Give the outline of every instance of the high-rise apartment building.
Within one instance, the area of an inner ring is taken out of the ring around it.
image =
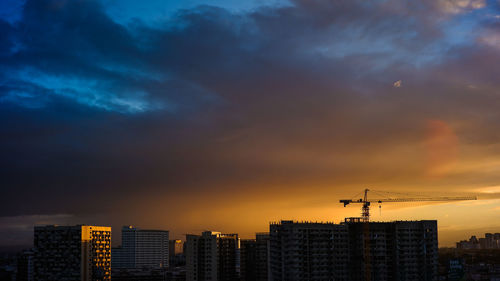
[[[215,281],[233,281],[238,280],[237,263],[237,255],[239,248],[239,239],[237,234],[224,234],[217,232],[206,231],[199,235],[186,235],[186,281],[204,281],[208,280]]]
[[[75,281],[98,281],[111,280],[111,227],[93,226],[82,225],[74,226],[61,226],[51,225],[49,226],[36,226],[34,229],[34,280],[41,281],[52,281],[56,280]]]
[[[150,268],[161,268],[169,266],[169,231],[163,230],[149,230],[136,228],[132,226],[124,226],[122,229],[122,243],[121,247],[113,248],[112,262],[113,268],[141,268],[145,267]]]
[[[345,224],[349,231],[350,280],[365,280],[369,278],[373,280],[392,280],[425,281],[437,280],[438,260],[437,221],[396,221],[392,222],[374,222],[366,223],[358,222]]]
[[[353,220],[348,220],[343,224],[282,221],[270,225],[270,266],[271,280],[326,280],[344,280],[348,281],[383,280],[428,281],[437,279],[438,258],[437,253],[437,221],[414,221],[372,222],[366,223]]]
[[[345,225],[341,225],[332,223],[321,223],[282,221],[279,223],[272,223],[270,226],[270,266],[271,280],[295,281],[296,280],[315,280],[319,281],[340,280],[349,280],[348,275],[348,231]]]
[[[269,237],[269,233],[256,233],[256,239],[249,239],[241,240],[240,245],[240,252],[241,260],[240,273],[242,281],[267,281],[269,277],[268,274]]]

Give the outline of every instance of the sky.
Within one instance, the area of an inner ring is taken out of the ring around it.
[[[86,0],[4,0],[0,2],[0,246],[30,245],[34,224],[88,224],[113,226],[114,244],[119,243],[119,228],[124,225],[171,230],[172,237],[209,230],[237,233],[245,239],[268,229],[269,222],[284,219],[340,222],[346,217],[359,216],[359,205],[342,206],[337,200],[351,198],[365,188],[426,196],[478,195],[478,201],[434,203],[396,203],[373,207],[372,220],[438,219],[440,246],[487,232],[500,232],[500,67],[500,0],[271,0],[150,1]]]

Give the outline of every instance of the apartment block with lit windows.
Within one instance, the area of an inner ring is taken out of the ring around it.
[[[46,226],[35,226],[34,231],[34,279],[38,281],[52,281],[56,280],[77,281],[104,281],[111,280],[111,227],[81,225],[73,226],[65,226],[50,225]]]

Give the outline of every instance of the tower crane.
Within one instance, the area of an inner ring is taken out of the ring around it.
[[[350,204],[354,203],[358,203],[362,204],[362,208],[361,219],[364,222],[369,222],[370,214],[370,207],[371,203],[379,203],[379,204],[383,203],[404,202],[415,202],[438,201],[456,201],[473,200],[477,200],[476,196],[449,197],[429,197],[397,198],[389,198],[373,199],[369,199],[368,196],[369,189],[364,189],[364,197],[357,200],[349,199],[343,199],[339,201],[339,202],[344,204],[344,208],[345,207]]]

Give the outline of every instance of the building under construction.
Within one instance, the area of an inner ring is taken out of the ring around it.
[[[342,280],[348,281],[385,280],[428,281],[437,280],[438,256],[437,221],[433,220],[427,221],[362,222],[358,217],[339,224],[284,221],[270,224],[270,250],[269,265],[271,280],[290,281],[315,280],[321,281]]]

